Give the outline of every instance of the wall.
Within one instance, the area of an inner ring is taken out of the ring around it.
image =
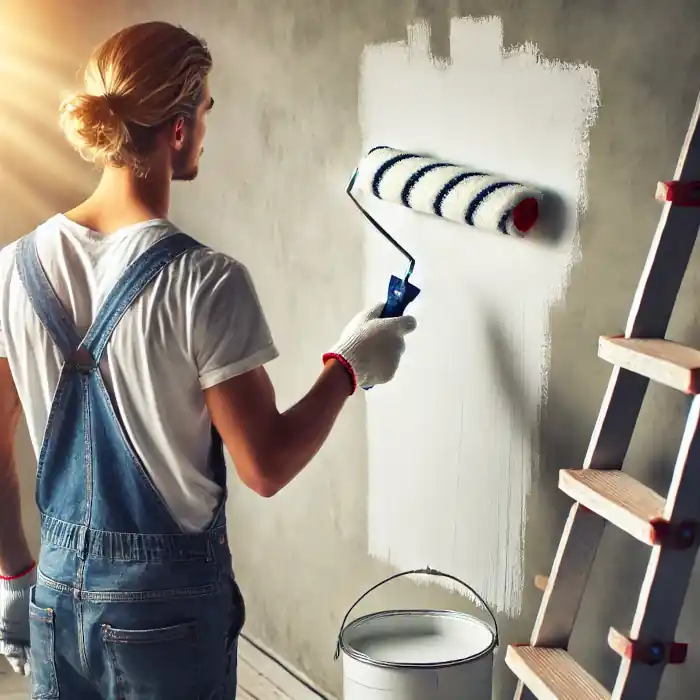
[[[361,124],[366,151],[380,143],[464,164],[470,171],[498,173],[546,192],[539,225],[523,240],[426,216],[365,196],[362,201],[417,259],[412,280],[424,290],[411,308],[421,321],[421,332],[410,338],[410,351],[395,382],[368,396],[369,547],[372,554],[404,570],[429,564],[466,580],[497,610],[515,618],[521,611],[523,586],[523,538],[527,499],[539,457],[538,417],[547,388],[550,307],[564,296],[571,268],[581,255],[576,221],[579,211],[585,215],[588,136],[596,115],[599,82],[593,67],[547,60],[533,46],[503,47],[503,22],[497,17],[454,19],[451,24],[449,61],[431,55],[427,22],[409,26],[409,41],[370,47],[363,56],[361,76]],[[390,272],[402,272],[406,264],[371,225],[366,225],[365,275],[368,303],[384,294]],[[490,196],[478,210],[489,209]],[[436,171],[440,182],[451,177]]]
[[[548,396],[536,430],[540,457],[528,497],[521,615],[514,620],[499,616],[505,642],[527,638],[540,597],[530,583],[534,574],[548,570],[569,503],[556,489],[557,469],[581,463],[610,370],[596,358],[596,336],[621,331],[660,210],[652,196],[656,180],[671,176],[699,86],[696,78],[700,8],[693,0],[662,4],[648,0],[532,0],[526,4],[507,0],[353,0],[208,1],[206,12],[186,0],[100,3],[0,0],[0,28],[13,16],[10,51],[0,59],[2,138],[0,142],[0,240],[16,238],[55,209],[67,209],[94,181],[94,173],[71,156],[52,127],[59,90],[72,84],[76,68],[91,44],[125,23],[155,16],[180,22],[209,39],[218,66],[211,82],[217,102],[201,176],[193,185],[176,185],[173,219],[204,241],[244,260],[253,272],[283,357],[270,367],[283,406],[303,393],[318,371],[319,356],[363,301],[363,225],[342,190],[363,146],[358,103],[362,54],[366,46],[406,40],[406,27],[421,17],[431,22],[433,53],[448,57],[451,17],[496,15],[502,19],[505,46],[535,43],[545,58],[590,65],[599,72],[601,107],[591,137],[587,182],[589,207],[580,227],[581,261],[573,268],[565,297],[550,311],[549,328],[551,339]],[[332,663],[335,635],[346,608],[362,591],[393,570],[368,554],[368,479],[364,400],[353,400],[314,466],[274,500],[263,502],[234,484],[230,509],[235,564],[250,605],[248,629],[325,687],[339,693],[339,664]],[[572,644],[573,652],[608,685],[614,676],[615,660],[604,644],[608,625],[628,625],[645,562],[644,551],[624,535],[607,532]],[[665,493],[685,403],[667,392],[652,388],[629,459],[631,473]],[[699,598],[691,593],[678,637],[692,642],[690,664],[668,672],[661,698],[691,699],[697,682]],[[471,609],[463,599],[433,587],[395,584],[361,610],[410,604]],[[700,265],[694,259],[669,333],[675,340],[700,342],[694,303],[700,288]],[[510,697],[514,682],[498,657],[498,700]],[[19,454],[30,493],[31,462],[26,441],[21,441]],[[35,534],[35,516],[28,507],[28,519]]]

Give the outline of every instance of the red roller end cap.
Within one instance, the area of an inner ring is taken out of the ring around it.
[[[536,198],[526,198],[513,209],[513,223],[520,233],[525,234],[535,225],[539,215],[539,204]]]

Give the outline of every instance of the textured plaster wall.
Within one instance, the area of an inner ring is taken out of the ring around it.
[[[587,184],[589,207],[580,229],[582,258],[574,269],[564,300],[552,310],[549,392],[540,427],[541,457],[527,508],[523,613],[517,620],[501,619],[504,643],[527,638],[540,598],[530,582],[535,573],[548,570],[569,503],[556,489],[557,469],[581,463],[610,369],[595,358],[598,334],[621,332],[660,209],[653,199],[655,181],[671,175],[698,89],[700,6],[693,0],[531,0],[527,3],[504,0],[257,0],[88,3],[83,0],[0,0],[0,33],[6,46],[0,59],[0,242],[15,239],[54,211],[70,207],[94,183],[95,174],[71,155],[54,128],[59,91],[69,86],[90,45],[126,23],[157,17],[181,23],[207,37],[217,62],[212,84],[217,103],[200,178],[193,185],[176,185],[173,219],[205,242],[242,259],[252,270],[283,357],[271,367],[281,406],[291,403],[309,386],[319,368],[319,356],[362,302],[363,226],[342,191],[362,147],[358,113],[358,70],[365,45],[406,39],[406,26],[420,17],[431,22],[434,53],[448,56],[451,17],[497,15],[503,20],[505,46],[533,42],[547,58],[592,65],[599,71],[601,107],[592,135]],[[390,570],[367,555],[367,453],[363,399],[353,400],[313,467],[273,501],[262,501],[233,483],[230,516],[236,567],[249,603],[248,629],[327,689],[339,694],[340,672],[332,657],[337,626],[351,601]],[[609,685],[615,673],[615,659],[604,643],[609,625],[628,625],[645,562],[643,547],[613,530],[605,538],[571,648],[580,660]],[[632,473],[664,493],[680,431],[684,401],[652,387],[629,460]],[[691,642],[689,664],[667,672],[661,699],[693,699],[698,681],[700,597],[690,593],[679,637]],[[361,611],[407,604],[469,608],[467,602],[440,589],[397,584],[378,593]],[[675,339],[700,346],[700,324],[695,300],[700,292],[700,261],[693,260],[669,334]],[[18,446],[27,494],[28,525],[36,536],[36,518],[30,506],[32,460],[23,434]],[[508,699],[515,683],[498,656],[496,678],[497,700]]]

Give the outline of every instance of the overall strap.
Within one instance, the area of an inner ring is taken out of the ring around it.
[[[82,342],[82,347],[89,352],[95,363],[99,364],[108,341],[123,315],[132,303],[161,270],[188,250],[202,245],[182,232],[161,239],[144,252],[128,266],[102,305],[93,323]]]
[[[21,282],[33,308],[39,319],[66,361],[71,358],[79,346],[81,341],[73,322],[62,305],[48,279],[39,259],[36,244],[35,233],[31,233],[18,241],[15,254],[15,265]]]

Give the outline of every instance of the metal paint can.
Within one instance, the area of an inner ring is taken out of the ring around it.
[[[493,655],[498,643],[497,623],[494,614],[479,595],[460,579],[429,568],[404,572],[388,578],[370,589],[351,607],[342,623],[336,650],[336,659],[343,654],[343,700],[492,700]],[[397,578],[415,574],[425,574],[447,578],[465,586],[490,615],[493,627],[472,615],[448,610],[391,610],[372,613],[347,623],[349,615],[359,602],[379,587]]]

